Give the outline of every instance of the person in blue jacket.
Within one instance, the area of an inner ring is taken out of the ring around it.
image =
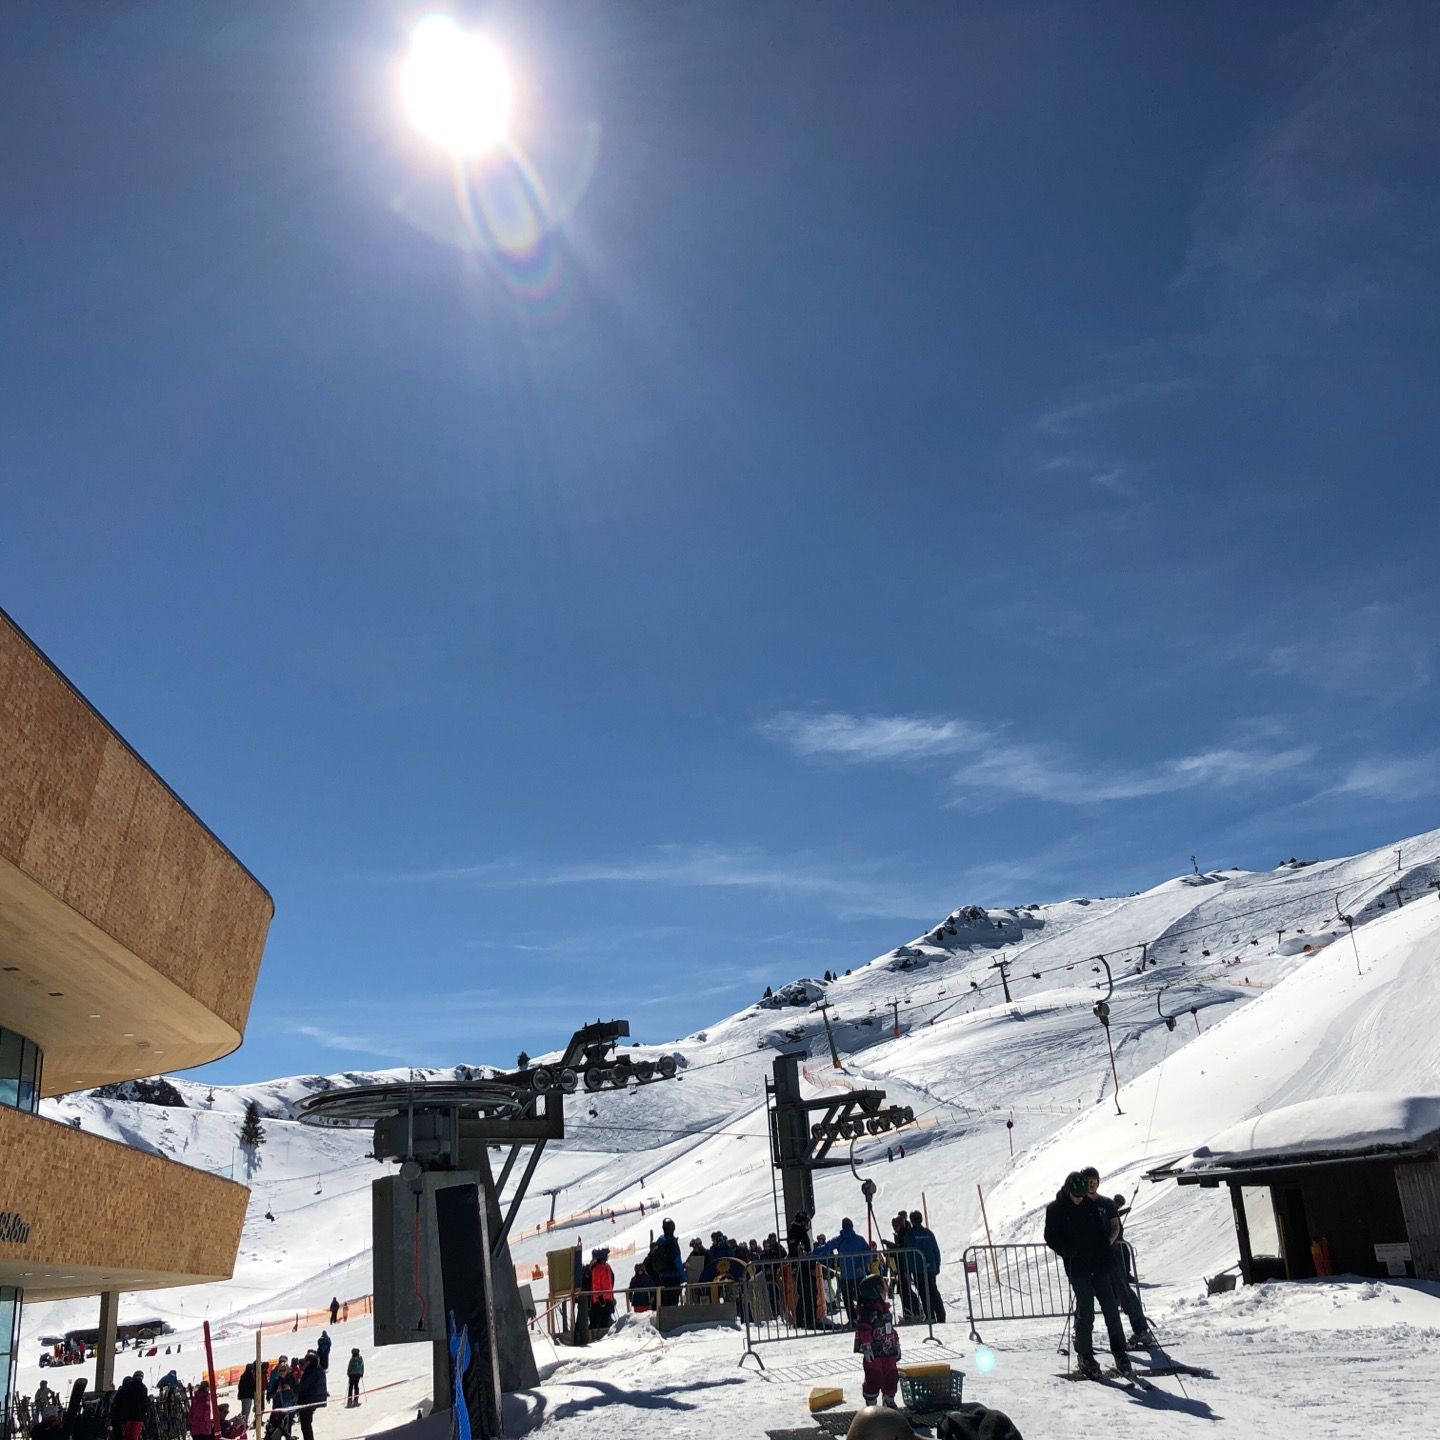
[[[841,1296],[849,1320],[853,1325],[858,1309],[858,1284],[869,1271],[875,1254],[871,1245],[856,1232],[853,1221],[847,1217],[842,1220],[840,1232],[832,1239],[816,1246],[811,1252],[811,1259],[834,1255],[837,1259]]]
[[[920,1295],[930,1320],[942,1324],[946,1318],[944,1304],[938,1289],[938,1276],[941,1266],[941,1254],[937,1238],[925,1224],[922,1211],[911,1211],[907,1245],[921,1256],[925,1273],[917,1278]]]

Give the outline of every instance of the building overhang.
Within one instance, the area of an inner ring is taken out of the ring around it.
[[[146,1290],[228,1279],[232,1275],[250,1193],[244,1186],[35,1115],[0,1106],[0,1285],[21,1287],[28,1302],[116,1291]]]
[[[241,1040],[274,907],[254,877],[10,620],[0,611],[0,1023],[34,1041],[43,1051],[42,1094],[49,1095],[201,1064],[229,1053]]]
[[[198,1065],[224,1057],[238,1047],[242,1035],[177,983],[167,978],[10,863],[0,857],[0,1015],[5,1025],[35,1042],[43,1050],[42,1094],[49,1096]]]

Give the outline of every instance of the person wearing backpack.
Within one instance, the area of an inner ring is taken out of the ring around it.
[[[674,1219],[666,1218],[662,1224],[662,1235],[653,1245],[646,1262],[646,1268],[654,1280],[662,1287],[657,1302],[666,1307],[678,1305],[681,1301],[686,1274],[684,1262],[676,1236]]]
[[[365,1372],[364,1361],[358,1348],[353,1348],[347,1366],[347,1393],[346,1406],[352,1408],[359,1405],[360,1382]]]

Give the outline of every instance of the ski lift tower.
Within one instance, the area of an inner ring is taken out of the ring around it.
[[[500,1394],[539,1384],[508,1238],[545,1145],[565,1136],[564,1098],[578,1090],[622,1089],[676,1077],[680,1062],[672,1055],[640,1060],[615,1052],[616,1042],[629,1035],[628,1021],[589,1024],[575,1033],[559,1061],[469,1081],[411,1081],[335,1089],[312,1096],[299,1106],[305,1123],[374,1129],[373,1156],[382,1163],[399,1163],[399,1172],[373,1181],[374,1345],[431,1341],[434,1347],[434,1403],[436,1410],[464,1404],[477,1440],[500,1434]],[[491,1165],[491,1149],[506,1151],[497,1176]],[[529,1153],[512,1183],[522,1151]]]
[[[781,1175],[786,1226],[802,1211],[809,1217],[816,1213],[812,1173],[822,1169],[847,1167],[851,1160],[830,1156],[836,1140],[850,1141],[865,1135],[878,1135],[914,1122],[913,1109],[887,1104],[884,1090],[849,1090],[833,1098],[806,1101],[801,1096],[799,1066],[809,1056],[802,1050],[778,1054],[772,1065],[773,1079],[766,1082],[773,1166]]]

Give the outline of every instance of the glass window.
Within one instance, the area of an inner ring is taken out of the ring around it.
[[[26,1040],[23,1047],[18,1103],[21,1109],[34,1113],[38,1108],[41,1084],[41,1050],[32,1041]]]
[[[8,1422],[12,1410],[11,1401],[11,1392],[16,1370],[16,1348],[21,1292],[10,1287],[0,1287],[0,1418]]]
[[[37,1045],[15,1032],[0,1027],[0,1104],[33,1112],[38,1108],[43,1053]]]
[[[19,1085],[23,1043],[22,1037],[0,1027],[0,1105],[15,1107],[19,1105]]]
[[[1279,1235],[1269,1187],[1257,1186],[1241,1186],[1241,1192],[1249,1235],[1252,1256],[1279,1257],[1281,1253]]]

